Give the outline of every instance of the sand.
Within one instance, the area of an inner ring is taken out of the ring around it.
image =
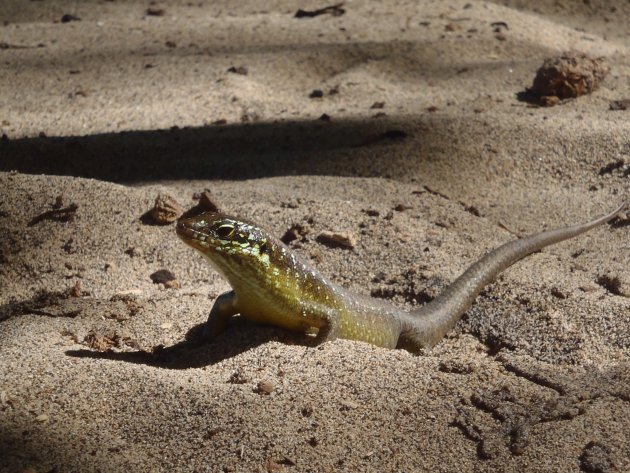
[[[316,2],[78,2],[9,0],[0,16],[0,472],[158,471],[208,472],[630,471],[630,237],[627,214],[580,237],[543,250],[516,264],[486,288],[445,341],[419,355],[342,340],[313,347],[298,335],[234,318],[225,334],[212,344],[199,342],[199,331],[216,297],[230,286],[175,236],[173,225],[153,225],[144,216],[160,193],[168,193],[186,209],[196,205],[195,194],[208,188],[223,210],[255,221],[279,237],[298,223],[305,235],[290,246],[333,280],[355,291],[389,299],[409,310],[431,298],[485,252],[517,236],[586,220],[609,211],[630,196],[630,110],[610,110],[610,102],[630,98],[629,4],[610,2],[348,1],[342,13],[295,19],[298,8],[310,11],[330,5]],[[596,92],[547,108],[519,100],[545,59],[570,49],[605,59],[611,70]],[[357,239],[353,249],[329,248],[315,239],[323,231],[347,232]],[[150,275],[164,268],[176,275],[174,288],[153,282]],[[36,218],[56,206],[76,210]],[[60,22],[65,13],[81,20]]]

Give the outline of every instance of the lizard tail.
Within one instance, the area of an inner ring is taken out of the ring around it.
[[[435,299],[419,309],[411,312],[412,317],[409,318],[401,336],[405,343],[417,349],[432,346],[444,337],[447,332],[452,329],[462,315],[466,312],[482,289],[500,273],[522,258],[545,247],[579,235],[601,224],[611,220],[627,207],[626,201],[614,211],[589,222],[547,231],[509,242],[495,249],[472,265]]]

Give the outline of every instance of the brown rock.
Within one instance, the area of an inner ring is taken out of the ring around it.
[[[199,204],[204,210],[215,212],[220,212],[219,207],[214,197],[210,191],[206,189],[200,195],[199,200]]]
[[[531,89],[532,93],[540,97],[547,97],[554,96],[560,99],[575,98],[585,94],[589,94],[595,90],[610,70],[604,58],[592,58],[583,53],[571,52],[565,52],[559,56],[546,59],[543,64],[538,70]]]
[[[156,284],[163,284],[167,288],[180,288],[181,286],[174,273],[166,269],[162,269],[155,272],[150,275],[151,280]]]
[[[154,206],[150,212],[152,219],[159,224],[170,224],[179,218],[183,212],[181,205],[177,202],[175,198],[167,194],[159,194],[156,198]]]
[[[255,392],[259,393],[260,394],[269,395],[275,390],[276,386],[274,381],[267,379],[258,382]]]

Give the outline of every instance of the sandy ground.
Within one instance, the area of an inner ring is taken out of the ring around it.
[[[303,226],[306,237],[290,246],[338,284],[411,308],[431,298],[485,252],[517,235],[582,221],[611,210],[630,195],[630,110],[610,111],[610,101],[630,98],[630,4],[618,2],[347,1],[344,14],[295,19],[296,11],[328,6],[317,2],[81,2],[6,0],[0,15],[0,472],[164,471],[275,472],[361,471],[365,472],[630,471],[630,243],[627,215],[578,238],[543,250],[509,269],[489,286],[445,341],[419,355],[342,340],[310,348],[301,336],[235,319],[223,337],[211,344],[199,343],[199,332],[215,297],[229,286],[175,236],[173,225],[154,226],[142,218],[159,193],[169,193],[185,208],[195,205],[194,194],[208,188],[224,210],[254,220],[280,237],[295,223]],[[598,91],[549,109],[518,101],[544,59],[570,49],[606,58],[611,70]],[[331,249],[315,241],[323,230],[344,231],[357,237],[355,249]],[[77,207],[72,218],[35,218],[56,204]],[[179,288],[153,283],[149,275],[163,268],[175,273]],[[80,21],[60,22],[63,14],[74,14]]]

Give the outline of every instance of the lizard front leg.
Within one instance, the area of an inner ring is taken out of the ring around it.
[[[236,307],[236,295],[233,290],[224,293],[219,296],[212,307],[203,331],[203,338],[211,340],[224,331],[227,324],[228,319],[239,311]]]

